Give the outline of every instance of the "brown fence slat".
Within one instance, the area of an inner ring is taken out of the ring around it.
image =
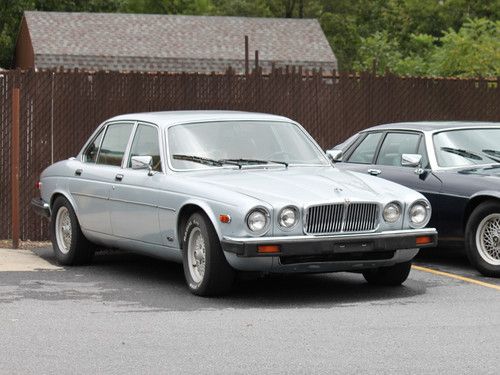
[[[10,238],[12,226],[11,203],[12,100],[11,94],[14,83],[20,87],[20,167],[19,171],[20,203],[19,215],[21,240],[42,240],[48,238],[47,222],[35,215],[30,208],[30,199],[36,195],[35,184],[41,171],[53,162],[74,156],[88,137],[99,124],[108,118],[121,113],[191,109],[217,109],[242,110],[272,113],[287,116],[302,123],[323,148],[327,148],[341,142],[354,133],[367,127],[386,122],[424,120],[459,120],[500,121],[500,80],[416,78],[398,77],[393,75],[377,76],[367,73],[359,75],[331,72],[308,72],[296,67],[277,69],[266,75],[258,68],[246,75],[237,75],[230,69],[226,74],[164,73],[134,73],[63,71],[0,71],[0,238]]]

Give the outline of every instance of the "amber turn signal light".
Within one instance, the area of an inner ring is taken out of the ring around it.
[[[280,251],[280,247],[277,245],[261,245],[257,246],[257,252],[260,253],[279,253]]]
[[[429,236],[421,236],[416,238],[416,245],[420,245],[429,244],[433,242],[432,238]]]
[[[230,223],[231,221],[231,217],[229,215],[225,214],[221,214],[219,217],[220,222],[225,223]]]

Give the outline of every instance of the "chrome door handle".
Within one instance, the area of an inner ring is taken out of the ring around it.
[[[382,171],[378,169],[368,169],[368,173],[374,176],[376,176],[382,173]]]
[[[122,181],[123,177],[124,177],[123,174],[118,174],[115,176],[115,180],[120,181]]]
[[[83,171],[82,169],[76,169],[75,171],[75,175],[80,176],[81,176],[81,175]]]

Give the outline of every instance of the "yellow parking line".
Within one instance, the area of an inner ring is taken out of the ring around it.
[[[411,265],[413,269],[434,274],[442,276],[444,276],[463,281],[482,286],[494,289],[500,291],[500,285],[497,285],[489,283],[484,282],[470,278],[454,274],[433,269],[425,267],[415,265]]]

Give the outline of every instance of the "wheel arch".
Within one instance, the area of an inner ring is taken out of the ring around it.
[[[491,201],[500,202],[500,192],[496,191],[481,191],[472,195],[467,204],[465,209],[464,216],[463,228],[465,230],[470,216],[476,207],[483,203],[487,201]]]
[[[221,236],[220,228],[216,225],[217,223],[216,218],[214,213],[210,206],[203,202],[195,201],[189,201],[184,204],[179,210],[177,217],[177,224],[176,228],[177,232],[177,237],[179,240],[179,246],[182,247],[182,235],[183,229],[187,221],[191,215],[195,212],[201,212],[207,216],[211,222],[220,240]]]
[[[49,204],[51,212],[52,212],[53,205],[58,196],[62,196],[67,199],[70,203],[74,211],[78,218],[78,215],[76,203],[71,195],[70,196],[67,192],[60,190],[56,190],[51,195]]]

